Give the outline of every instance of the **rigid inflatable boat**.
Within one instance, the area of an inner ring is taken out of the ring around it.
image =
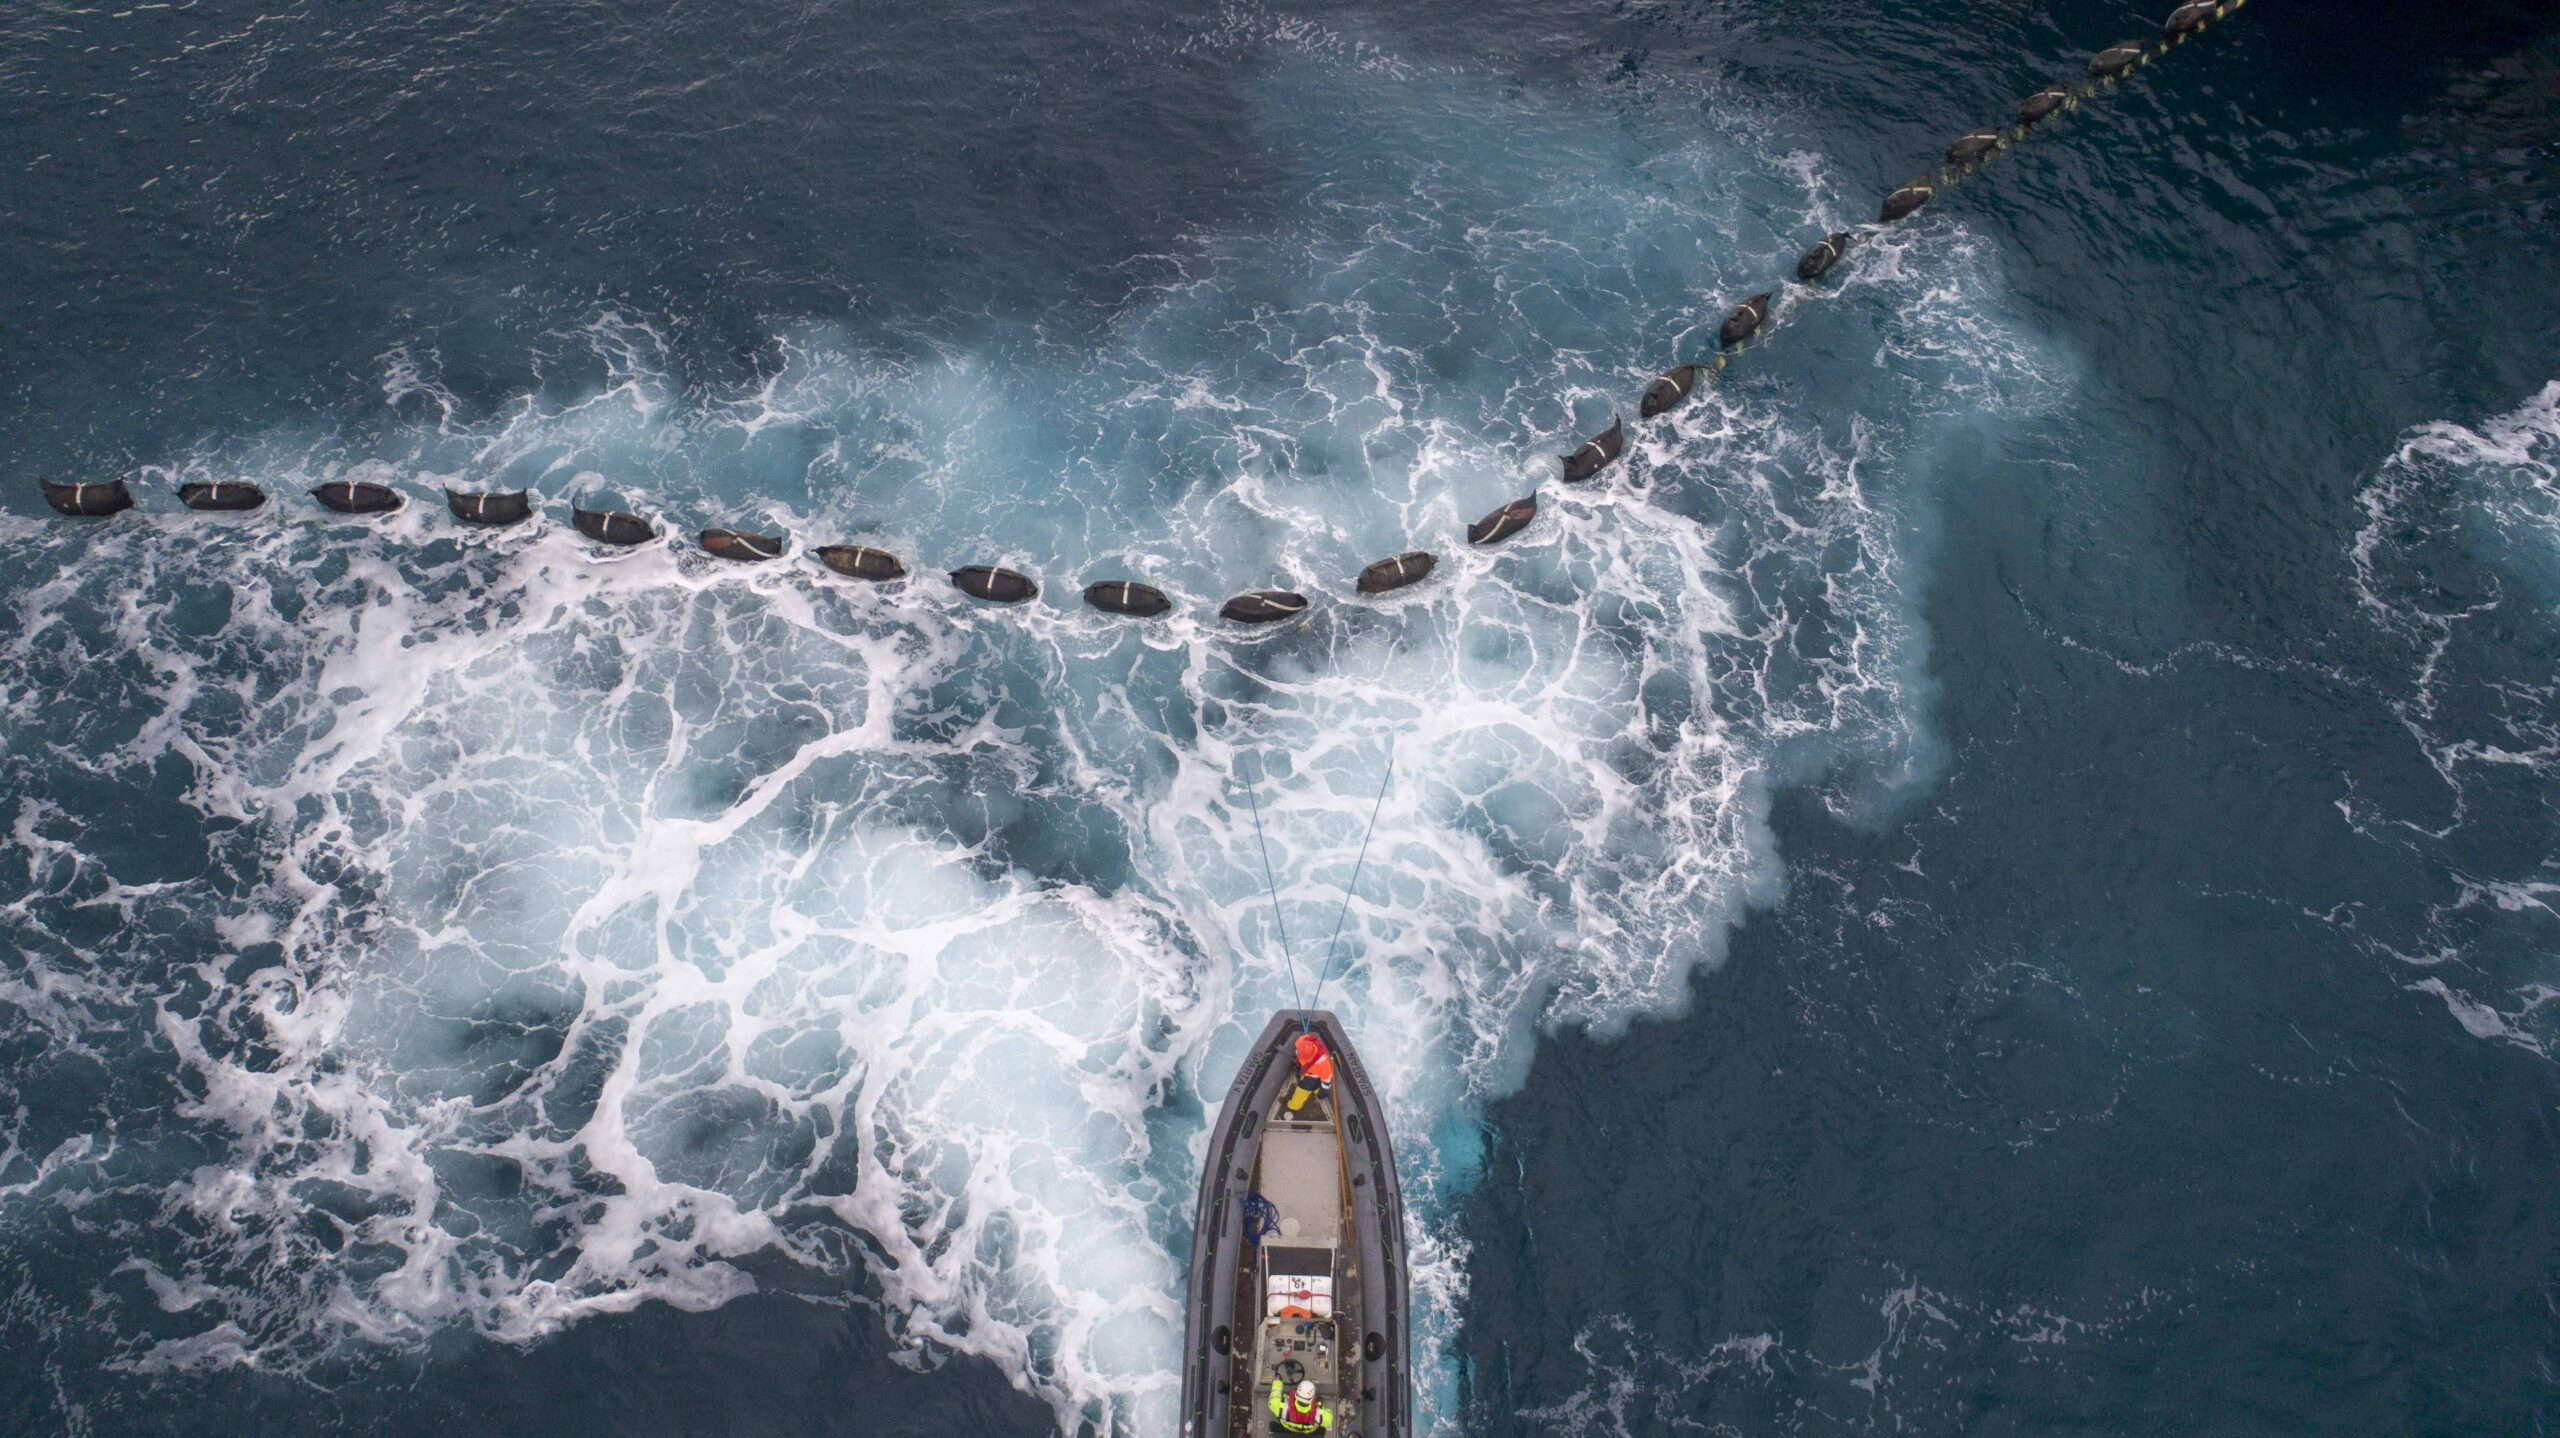
[[[1274,1016],[1247,1054],[1212,1133],[1197,1205],[1187,1297],[1181,1430],[1185,1438],[1259,1438],[1281,1431],[1269,1408],[1273,1385],[1313,1381],[1336,1438],[1408,1438],[1413,1429],[1409,1343],[1410,1305],[1403,1209],[1388,1136],[1375,1093],[1335,1014],[1321,1010],[1285,1010]],[[1321,1038],[1336,1068],[1331,1089],[1290,1109],[1298,1074],[1293,1048],[1303,1032]]]

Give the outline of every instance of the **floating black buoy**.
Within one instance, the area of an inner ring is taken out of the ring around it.
[[[1945,163],[1948,168],[1963,170],[1978,165],[2003,146],[2005,139],[2003,133],[1996,130],[1978,130],[1960,138],[1945,153]]]
[[[1310,605],[1305,595],[1285,590],[1256,590],[1237,595],[1226,602],[1220,611],[1221,617],[1234,622],[1249,624],[1266,624],[1290,618],[1304,612]]]
[[[63,515],[77,517],[105,517],[132,507],[134,502],[125,481],[58,483],[40,478],[39,483],[45,500],[55,510]]]
[[[1161,589],[1126,579],[1096,582],[1086,587],[1083,597],[1088,605],[1113,614],[1143,618],[1158,617],[1170,611],[1173,604]]]
[[[324,483],[313,490],[312,494],[323,506],[339,513],[361,515],[381,514],[397,510],[405,503],[400,494],[386,486],[375,483],[343,480]]]
[[[238,482],[200,481],[182,484],[178,491],[181,501],[191,510],[210,512],[240,512],[258,509],[267,502],[267,494],[257,486]]]
[[[954,586],[972,597],[996,603],[1018,603],[1035,597],[1039,591],[1036,583],[1027,576],[1009,569],[981,565],[952,570],[950,577]]]
[[[529,491],[460,492],[446,489],[449,509],[455,517],[467,523],[492,527],[512,525],[529,518],[532,512]]]
[[[656,537],[657,529],[653,523],[637,515],[626,512],[589,510],[573,507],[573,524],[580,533],[597,542],[618,547],[631,547],[648,542]]]
[[[1505,504],[1468,527],[1467,537],[1471,545],[1483,546],[1497,543],[1520,531],[1533,521],[1538,511],[1537,499],[1532,495]]]
[[[2174,38],[2192,34],[2223,14],[2224,6],[2216,0],[2193,0],[2193,3],[2180,4],[2168,18],[2163,27],[2164,36]]]
[[[1577,483],[1587,481],[1620,456],[1624,448],[1623,421],[1621,417],[1606,431],[1588,441],[1579,449],[1562,457],[1564,480]]]
[[[2143,44],[2139,41],[2125,41],[2109,47],[2095,55],[2089,65],[2089,76],[2099,79],[2112,79],[2123,75],[2145,58]]]
[[[737,562],[764,562],[778,557],[788,545],[788,534],[763,534],[714,528],[702,531],[699,537],[702,548],[715,556]]]
[[[1895,222],[1917,211],[1934,197],[1934,187],[1926,182],[1916,181],[1898,188],[1884,201],[1880,214],[1881,221],[1887,223]]]
[[[1750,339],[1766,321],[1771,295],[1765,293],[1748,299],[1725,319],[1719,330],[1720,348],[1731,349]]]
[[[877,583],[903,578],[908,571],[898,558],[882,550],[858,545],[822,546],[813,552],[819,562],[832,571],[843,576]]]
[[[1415,584],[1428,577],[1436,568],[1436,556],[1426,551],[1414,551],[1378,561],[1365,567],[1358,576],[1356,586],[1359,592],[1366,594],[1383,594]]]
[[[1810,284],[1821,279],[1833,268],[1852,242],[1852,236],[1845,231],[1826,236],[1800,258],[1796,271],[1799,281]]]
[[[2018,112],[2018,123],[2023,127],[2030,127],[2040,123],[2074,103],[2074,94],[2068,87],[2054,86],[2037,92],[2023,101]]]
[[[1667,371],[1650,384],[1641,397],[1639,406],[1640,418],[1649,419],[1676,408],[1687,400],[1693,392],[1701,366],[1694,364],[1684,364]]]

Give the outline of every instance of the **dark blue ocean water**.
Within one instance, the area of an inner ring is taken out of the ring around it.
[[[1562,490],[1553,458],[1945,145],[2160,16],[2104,3],[1951,7],[1726,0],[1152,5],[179,3],[117,9],[20,0],[0,12],[0,1153],[0,1428],[15,1433],[1169,1434],[1195,1143],[1248,1035],[1313,983],[1391,746],[1396,775],[1327,986],[1388,1092],[1414,1225],[1424,1402],[1436,1434],[2536,1434],[2560,1423],[2560,619],[2560,39],[2539,7],[2255,3],[1780,304],[1778,332],[1591,489]],[[569,498],[895,549],[921,570],[1007,561],[1047,585],[1021,612],[661,546],[604,558],[567,530]],[[140,513],[74,525],[44,511],[30,476],[136,479]],[[534,488],[539,525],[466,535],[440,513],[438,486]],[[1308,622],[1245,637],[1207,617],[1218,596],[1274,582],[1317,596]],[[1124,573],[1183,595],[1180,617],[1139,628],[1082,612],[1076,589]],[[394,484],[412,503],[385,522],[328,521],[299,491],[336,476]],[[1417,545],[1445,557],[1430,584],[1383,604],[1350,595],[1360,563]],[[183,478],[250,479],[279,498],[246,518],[190,516],[169,492]],[[1463,524],[1536,488],[1539,526],[1500,551],[1464,552]],[[1247,793],[1261,805],[1296,967],[1283,960]]]

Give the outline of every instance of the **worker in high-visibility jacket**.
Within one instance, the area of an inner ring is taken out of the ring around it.
[[[1329,1408],[1318,1403],[1316,1384],[1303,1379],[1292,1389],[1286,1389],[1281,1378],[1274,1377],[1269,1393],[1269,1407],[1275,1433],[1300,1434],[1318,1434],[1332,1432],[1333,1416]]]
[[[1322,1039],[1311,1032],[1302,1032],[1295,1042],[1295,1057],[1299,1072],[1296,1088],[1290,1095],[1287,1105],[1288,1111],[1297,1112],[1312,1098],[1321,1095],[1331,1084],[1335,1075],[1334,1061]]]

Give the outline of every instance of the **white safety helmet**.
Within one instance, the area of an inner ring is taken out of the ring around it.
[[[1312,1380],[1302,1380],[1296,1385],[1295,1394],[1297,1402],[1302,1405],[1313,1405],[1317,1398],[1317,1388]]]

